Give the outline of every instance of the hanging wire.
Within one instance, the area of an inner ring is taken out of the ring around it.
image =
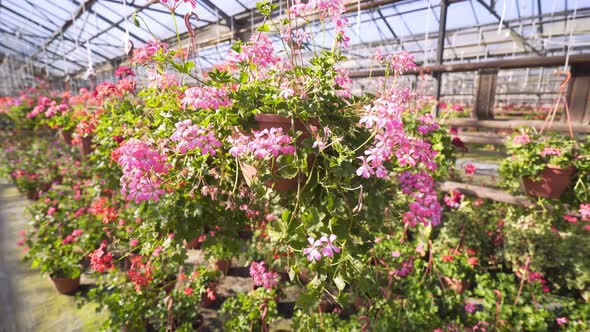
[[[215,29],[216,33],[216,42],[215,46],[217,55],[218,61],[221,62],[221,56],[219,48],[220,40],[220,29],[219,31],[220,25],[219,21],[220,22],[219,10],[217,7],[215,11],[216,17],[216,25]]]
[[[570,30],[570,31],[567,50],[566,54],[566,58],[563,71],[566,71],[569,65],[569,60],[572,49],[572,47],[574,43],[574,38],[573,33],[575,29],[576,19],[578,7],[578,0],[576,0],[573,14],[572,18],[568,23]]]
[[[498,32],[499,34],[502,30],[503,28],[503,23],[505,18],[506,12],[506,0],[503,1],[503,6],[501,18],[498,27]]]
[[[424,64],[428,64],[428,55],[429,35],[430,23],[431,5],[430,0],[427,0],[428,2],[427,16],[426,27],[424,45]]]
[[[357,0],[357,7],[356,26],[356,34],[358,38],[358,42],[360,45],[361,41],[360,31],[361,21],[361,1],[359,0]]]
[[[130,40],[129,25],[128,18],[125,18],[125,33],[124,46],[124,50],[126,54],[129,53],[130,49]],[[124,10],[124,15],[127,15],[128,11],[127,2],[127,0],[123,0]]]

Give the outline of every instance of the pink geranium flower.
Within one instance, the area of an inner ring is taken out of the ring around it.
[[[308,256],[307,257],[308,261],[312,262],[313,260],[317,261],[321,260],[322,256],[319,250],[322,244],[321,240],[316,240],[312,237],[308,237],[308,241],[310,245],[310,247],[306,248],[303,250],[303,254]]]
[[[476,166],[471,163],[467,163],[465,166],[465,173],[471,175],[476,173]]]

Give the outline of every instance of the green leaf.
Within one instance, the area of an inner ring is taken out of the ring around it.
[[[337,275],[333,280],[337,288],[341,291],[345,289],[346,284],[344,280],[341,275]]]
[[[138,27],[140,27],[140,23],[137,16],[137,13],[134,13],[132,16],[132,20],[135,26],[136,25]]]
[[[257,31],[264,32],[269,32],[270,30],[270,28],[266,23],[262,25],[257,28]]]

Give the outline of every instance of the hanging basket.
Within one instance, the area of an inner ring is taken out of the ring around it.
[[[572,178],[576,171],[574,167],[563,168],[548,166],[539,174],[540,180],[533,180],[532,178],[528,177],[523,178],[523,186],[527,194],[531,196],[554,199],[560,198],[569,186]]]
[[[223,275],[227,275],[231,266],[231,260],[229,259],[222,259],[220,260],[216,260],[214,263],[214,269],[218,271],[222,272]]]
[[[61,129],[60,132],[60,136],[64,144],[71,146],[72,144],[72,138],[73,130],[65,130]]]
[[[86,156],[88,155],[94,151],[94,147],[92,141],[92,136],[88,136],[86,137],[81,137],[80,140],[81,141],[79,146],[80,152],[82,156]]]
[[[304,139],[308,138],[312,135],[302,120],[298,119],[293,119],[293,121],[289,118],[274,114],[256,114],[254,117],[254,129],[259,130],[277,128],[281,128],[284,133],[288,133],[291,129],[302,132],[297,141],[297,145],[300,145]],[[283,193],[297,190],[299,184],[305,180],[305,175],[300,172],[293,179],[276,178],[264,184],[278,192]],[[258,170],[253,166],[240,161],[240,167],[245,180],[249,186],[257,176]],[[313,155],[309,155],[307,161],[309,169],[313,163],[315,158]],[[279,166],[275,164],[272,168],[273,173],[278,172]]]

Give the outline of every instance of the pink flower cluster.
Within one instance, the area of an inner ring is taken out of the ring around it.
[[[291,145],[292,137],[288,135],[284,135],[282,128],[272,128],[259,131],[254,131],[252,136],[241,134],[236,138],[229,137],[228,140],[233,146],[228,152],[235,157],[246,155],[252,155],[258,159],[264,159],[270,156],[277,157],[280,155],[293,154],[295,153],[295,146]]]
[[[579,212],[582,218],[582,220],[586,221],[590,221],[590,203],[586,203],[588,204],[580,204],[579,208]]]
[[[513,142],[515,144],[526,144],[530,142],[531,142],[531,140],[528,134],[524,133],[514,137]]]
[[[180,83],[176,75],[172,73],[166,73],[160,74],[152,70],[149,75],[148,79],[150,82],[150,87],[157,88],[164,90],[164,89],[169,88],[176,87],[180,85]]]
[[[465,163],[464,169],[466,174],[471,175],[475,174],[477,170],[475,165],[474,165],[471,163],[467,163],[466,165]]]
[[[541,273],[537,272],[531,272],[529,276],[528,281],[531,282],[537,281],[541,283],[543,291],[543,292],[547,293],[550,292],[550,288],[547,286],[547,282],[546,280]]]
[[[307,255],[308,261],[319,261],[323,257],[333,257],[334,253],[340,253],[340,248],[335,245],[334,242],[338,236],[332,234],[328,236],[330,237],[323,236],[318,240],[316,240],[312,237],[308,237],[308,241],[310,245],[310,247],[304,249],[302,254]]]
[[[444,201],[446,205],[452,208],[459,208],[461,202],[464,196],[464,195],[459,192],[459,191],[454,190],[451,192],[451,196],[446,195],[444,198]]]
[[[100,100],[103,100],[112,96],[119,96],[120,94],[119,90],[117,89],[116,85],[111,82],[104,82],[99,84],[96,88],[96,98]]]
[[[43,96],[39,98],[37,104],[30,113],[27,114],[27,118],[33,118],[40,114],[40,113],[44,113],[46,118],[50,118],[55,116],[59,114],[62,114],[68,111],[69,109],[68,105],[62,102],[62,103],[58,105],[57,102],[49,98]]]
[[[542,157],[551,156],[561,156],[561,151],[559,148],[547,147],[543,149],[540,154]]]
[[[185,95],[181,102],[185,108],[189,105],[195,109],[211,109],[216,110],[222,107],[229,107],[234,103],[228,96],[228,91],[225,89],[207,86],[202,87],[196,87],[190,88],[185,91]]]
[[[170,11],[174,12],[179,5],[183,3],[187,3],[191,5],[193,9],[195,9],[197,4],[195,0],[160,0],[161,3],[167,7]]]
[[[340,89],[335,90],[337,95],[342,96],[340,97],[350,98],[351,96],[350,88],[352,87],[353,82],[351,78],[350,79],[348,70],[344,69],[336,69],[338,75],[337,75],[334,80],[336,84]]]
[[[279,57],[274,55],[274,49],[272,43],[267,35],[260,33],[252,36],[249,43],[243,45],[241,53],[235,54],[233,60],[237,62],[250,62],[261,68],[265,68],[269,66],[274,65],[281,61]]]
[[[117,68],[114,75],[117,77],[123,78],[129,76],[135,76],[135,75],[132,69],[128,67],[122,66],[121,66]]]
[[[346,10],[346,9],[342,0],[311,0],[304,3],[300,0],[295,0],[293,5],[289,8],[290,12],[296,16],[304,16],[309,15],[317,11],[322,19],[328,17],[340,17]]]
[[[393,71],[395,75],[401,75],[406,72],[416,70],[417,68],[416,64],[415,64],[413,55],[407,52],[400,52],[390,56],[387,60],[388,60]]]
[[[68,244],[74,242],[78,239],[78,237],[82,235],[85,232],[81,229],[76,229],[69,235],[64,238],[62,242],[62,245]]]
[[[411,195],[415,200],[410,203],[409,210],[404,216],[403,221],[414,226],[418,221],[427,224],[437,225],[440,221],[442,209],[437,199],[437,194],[434,188],[434,181],[428,172],[434,172],[438,166],[434,160],[438,152],[424,138],[411,136],[405,131],[402,117],[410,101],[415,98],[408,90],[394,90],[379,98],[372,105],[365,106],[365,113],[359,121],[360,125],[375,132],[372,146],[364,152],[366,156],[358,157],[363,163],[357,170],[357,175],[367,178],[374,176],[385,179],[388,175],[386,164],[390,162],[396,162],[402,167],[412,168],[414,170],[401,173],[398,178],[406,195]],[[424,127],[418,130],[422,135],[438,128],[431,118],[425,116],[420,119]]]
[[[162,181],[161,176],[168,173],[171,166],[166,163],[167,157],[152,149],[148,143],[137,139],[132,139],[119,146],[115,151],[116,161],[122,168],[123,174],[120,181],[122,186],[121,191],[127,200],[133,200],[137,203],[150,200],[158,201],[159,197],[166,193],[161,187]]]
[[[273,271],[266,271],[265,262],[261,261],[260,263],[252,262],[249,271],[251,278],[252,276],[254,286],[261,286],[267,289],[271,289],[278,285],[278,274]]]
[[[164,53],[168,53],[168,46],[165,42],[150,40],[142,47],[135,50],[133,56],[132,62],[141,64],[149,62],[151,60],[152,56],[156,54],[160,49]]]
[[[216,148],[222,147],[222,143],[216,138],[216,133],[211,127],[203,128],[196,125],[193,125],[191,120],[184,120],[175,124],[176,128],[170,138],[173,141],[177,143],[176,147],[176,151],[184,155],[188,151],[199,149],[202,155],[210,154],[212,156],[216,156]]]
[[[90,265],[95,271],[102,273],[108,270],[114,269],[113,257],[112,253],[106,252],[107,242],[103,241],[98,249],[94,251],[89,255],[91,260]]]
[[[429,133],[437,130],[441,128],[440,127],[438,123],[434,120],[433,116],[429,112],[429,114],[419,116],[418,119],[421,123],[421,125],[419,125],[417,129],[420,134],[425,135],[429,134]]]
[[[417,68],[412,54],[407,52],[399,52],[391,55],[383,56],[380,50],[377,50],[371,58],[373,62],[374,61],[382,65],[388,65],[396,76],[401,75],[406,72],[416,70]],[[446,108],[446,104],[440,103],[440,108],[442,109]]]
[[[128,78],[122,78],[117,82],[116,87],[117,89],[120,93],[129,92],[129,93],[134,91],[136,87],[136,81],[132,79]]]

